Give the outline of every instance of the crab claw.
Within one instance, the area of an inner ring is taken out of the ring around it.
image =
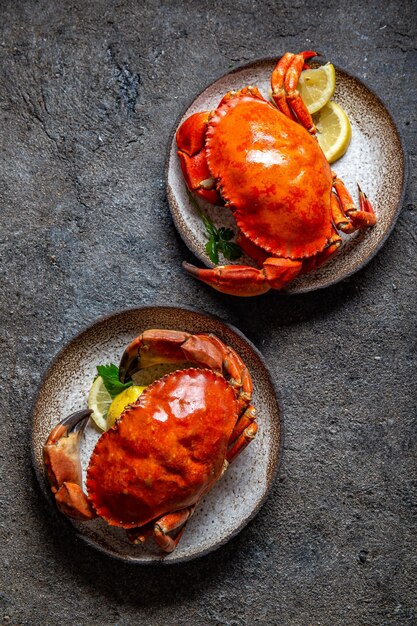
[[[210,111],[202,111],[190,115],[180,126],[176,133],[176,139],[179,149],[191,157],[198,153],[204,147],[206,130],[210,115]]]
[[[199,280],[224,293],[246,297],[260,295],[272,289],[282,289],[300,273],[302,266],[301,261],[294,261],[290,259],[269,257],[264,261],[261,269],[243,265],[234,265],[218,266],[212,269],[200,269],[186,262],[181,265],[185,270]]]
[[[131,342],[125,350],[120,361],[119,366],[119,378],[120,382],[124,383],[128,380],[130,380],[133,374],[140,369],[138,363],[140,353],[142,334]]]
[[[183,175],[186,183],[189,190],[194,192],[201,197],[214,204],[222,204],[222,200],[216,189],[216,180],[212,178],[210,170],[208,166],[205,148],[205,139],[207,127],[210,115],[210,111],[201,111],[193,114],[184,121],[179,128],[176,134],[176,140],[178,148],[178,154]]]
[[[77,519],[86,520],[96,517],[88,499],[82,488],[82,474],[79,453],[80,442],[87,421],[92,412],[91,410],[83,410],[72,414],[59,423],[51,432],[43,449],[43,457],[47,475],[58,509],[67,516]]]
[[[182,344],[190,337],[189,333],[179,331],[165,330],[147,330],[133,340],[125,350],[122,356],[119,367],[119,378],[122,383],[131,378],[133,374],[142,369],[156,364],[167,363],[179,363],[187,361],[181,348]]]

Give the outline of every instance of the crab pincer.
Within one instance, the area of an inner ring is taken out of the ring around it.
[[[96,516],[87,497],[82,489],[82,477],[81,464],[79,456],[79,446],[87,422],[92,412],[91,410],[82,410],[68,416],[52,430],[43,449],[43,456],[45,468],[58,509],[69,517],[82,520],[89,520]]]

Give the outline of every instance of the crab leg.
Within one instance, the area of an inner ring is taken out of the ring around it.
[[[250,404],[248,407],[238,420],[234,428],[230,437],[230,445],[232,445],[249,425],[256,419],[256,409]]]
[[[154,522],[150,522],[142,526],[129,529],[126,529],[126,533],[130,542],[136,545],[140,545],[144,543],[148,537],[152,536],[154,528]]]
[[[287,92],[287,98],[289,103],[299,122],[313,135],[317,132],[312,118],[297,89],[296,89],[299,78],[304,66],[304,60],[318,55],[317,53],[312,51],[306,51],[295,56],[287,73],[285,79],[285,88]]]
[[[228,347],[227,350],[227,354],[224,360],[224,371],[230,376],[229,383],[238,391],[239,414],[242,414],[242,412],[248,410],[248,406],[252,398],[253,388],[252,380],[248,370],[239,356],[232,348]]]
[[[82,520],[87,520],[96,517],[89,501],[81,486],[82,482],[81,465],[79,455],[79,450],[81,438],[88,419],[91,414],[91,410],[84,410],[72,414],[66,418],[52,430],[43,449],[43,457],[47,475],[58,509],[69,517]]]
[[[338,229],[346,233],[350,233],[362,228],[373,226],[376,222],[376,217],[371,203],[358,184],[360,203],[360,210],[357,209],[353,200],[342,180],[333,172],[333,185],[337,198],[332,197],[332,213],[335,224]]]
[[[177,545],[185,529],[185,523],[191,516],[195,510],[196,504],[189,507],[165,515],[155,522],[151,522],[142,527],[127,530],[127,534],[130,541],[136,545],[144,543],[149,537],[153,537],[160,548],[166,552],[172,552]],[[179,527],[181,529],[174,538],[167,536]]]
[[[240,454],[255,437],[258,429],[256,422],[254,422],[248,426],[238,438],[228,451],[226,457],[227,460],[230,464]]]
[[[231,295],[250,296],[260,295],[272,289],[282,289],[298,275],[302,268],[302,262],[284,258],[269,257],[264,261],[262,269],[241,265],[234,265],[218,266],[212,269],[200,269],[184,261],[183,267],[188,273],[217,290]]]
[[[303,51],[298,54],[286,53],[280,60],[274,70],[271,77],[272,96],[277,106],[281,112],[291,119],[296,119],[313,135],[317,132],[311,116],[296,87],[301,73],[305,66],[305,60],[319,55],[313,51]]]
[[[161,549],[168,553],[173,551],[177,545],[185,529],[185,524],[194,512],[196,504],[181,510],[167,514],[160,518],[154,525],[153,534],[154,539]],[[179,528],[181,528],[179,532],[175,538],[171,538],[168,534]]]
[[[279,110],[290,119],[295,120],[295,118],[287,102],[286,92],[284,88],[284,83],[286,74],[289,69],[294,57],[294,53],[286,52],[277,64],[271,76],[272,97]]]

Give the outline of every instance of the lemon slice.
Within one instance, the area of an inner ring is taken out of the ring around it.
[[[107,425],[106,418],[108,410],[112,402],[111,396],[105,386],[102,378],[98,376],[91,387],[88,398],[88,408],[93,411],[91,417],[98,427],[103,431],[107,430]]]
[[[107,413],[107,424],[106,429],[111,427],[122,414],[127,405],[132,404],[138,399],[146,387],[144,386],[130,386],[115,397],[111,403]]]
[[[351,138],[351,126],[348,118],[344,110],[332,100],[317,113],[313,117],[317,130],[317,137],[319,144],[323,151],[328,162],[332,163],[344,155],[349,145]]]
[[[302,99],[306,105],[308,110],[311,114],[315,113],[328,103],[332,96],[335,90],[336,78],[334,66],[329,63],[316,69],[310,69],[306,70],[301,73],[297,87]]]

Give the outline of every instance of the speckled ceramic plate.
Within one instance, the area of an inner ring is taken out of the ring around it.
[[[295,280],[287,289],[286,293],[302,293],[329,286],[347,277],[365,265],[381,247],[393,228],[401,207],[406,178],[406,162],[401,140],[392,117],[380,99],[358,79],[336,67],[336,90],[333,99],[345,109],[352,125],[352,139],[347,154],[331,166],[347,185],[354,198],[358,202],[356,186],[357,181],[371,200],[378,218],[376,226],[366,231],[343,237],[344,244],[337,256],[317,270]],[[206,236],[203,224],[187,194],[176,150],[175,133],[173,133],[167,160],[166,175],[168,199],[175,225],[189,249],[208,267],[214,267],[205,251]],[[277,58],[256,61],[239,68],[220,78],[205,89],[192,103],[177,122],[175,131],[186,117],[199,110],[212,110],[217,106],[222,96],[230,90],[236,90],[246,85],[256,85],[267,98],[270,86],[270,76]],[[199,199],[200,206],[217,226],[228,226],[237,229],[231,211],[211,205]],[[254,263],[247,257],[243,257],[235,263]]]
[[[34,408],[32,443],[34,466],[43,492],[54,507],[53,501],[45,476],[42,459],[42,447],[54,425],[70,413],[86,407],[88,392],[96,372],[96,365],[112,362],[118,363],[125,346],[137,335],[149,328],[169,328],[192,332],[212,332],[237,351],[248,366],[254,382],[254,403],[258,412],[259,431],[254,441],[230,467],[221,480],[204,499],[189,522],[179,545],[173,553],[163,557],[143,547],[130,545],[123,529],[109,527],[102,519],[83,523],[71,522],[80,536],[90,544],[112,556],[140,564],[159,562],[175,563],[206,554],[225,543],[241,530],[254,516],[263,502],[274,478],[282,450],[282,415],[271,377],[260,353],[239,331],[215,318],[193,310],[173,307],[145,307],[123,311],[98,321],[76,337],[62,349],[48,370],[41,385]],[[100,434],[90,422],[86,429],[81,456],[84,476],[93,447]],[[62,523],[69,523],[63,515]]]

